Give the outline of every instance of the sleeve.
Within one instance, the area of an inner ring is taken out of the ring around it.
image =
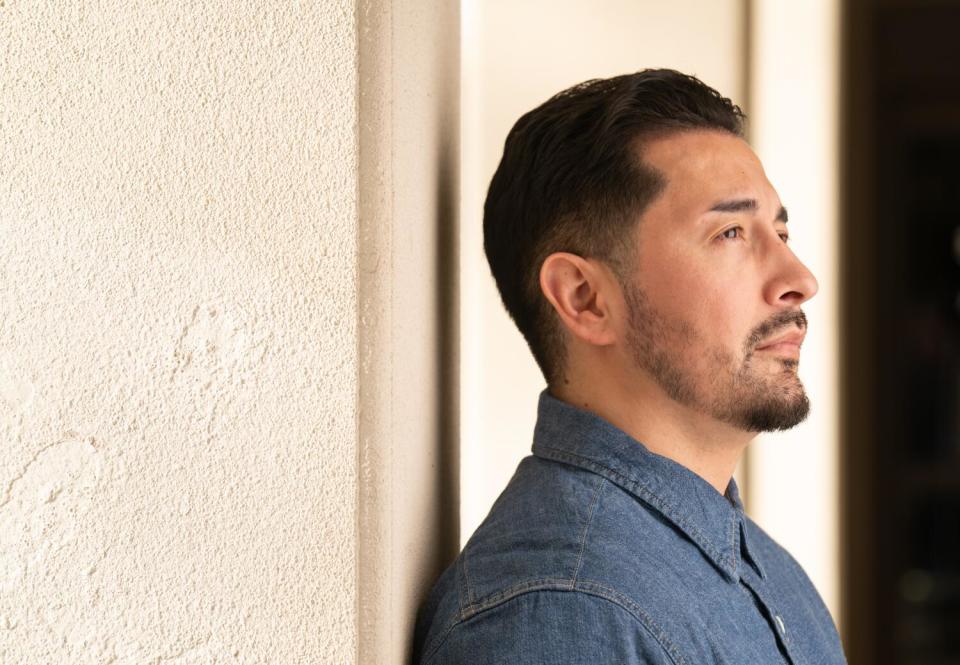
[[[487,665],[494,663],[506,665],[676,665],[674,661],[652,631],[621,605],[602,597],[578,591],[539,590],[518,595],[455,624],[426,655],[422,665]]]

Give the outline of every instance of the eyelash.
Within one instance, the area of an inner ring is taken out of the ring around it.
[[[736,230],[743,231],[743,228],[740,226],[735,226],[727,229],[722,232],[717,238],[719,240],[733,240],[736,238],[731,238],[724,236],[731,231]],[[785,244],[789,242],[789,234],[778,234]]]

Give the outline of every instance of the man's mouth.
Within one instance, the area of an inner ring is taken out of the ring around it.
[[[767,343],[756,348],[757,351],[766,351],[798,355],[806,334],[806,330],[794,330],[771,340]]]

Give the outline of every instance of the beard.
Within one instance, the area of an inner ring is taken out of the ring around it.
[[[781,372],[771,373],[763,366],[756,367],[754,347],[774,332],[790,324],[806,328],[806,317],[799,310],[780,313],[755,329],[745,342],[739,358],[727,348],[708,345],[700,334],[686,321],[667,320],[652,308],[644,292],[634,285],[622,285],[628,312],[627,344],[635,364],[649,374],[671,399],[745,431],[759,432],[791,429],[807,417],[810,405],[802,384],[795,371],[799,362],[788,358],[775,359],[781,366]]]

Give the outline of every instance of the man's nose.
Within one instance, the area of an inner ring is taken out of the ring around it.
[[[789,248],[783,246],[783,251],[777,252],[777,256],[772,262],[771,268],[773,272],[766,286],[765,298],[772,305],[778,307],[788,306],[795,307],[810,299],[817,293],[819,286],[818,281],[812,273],[796,256]]]

